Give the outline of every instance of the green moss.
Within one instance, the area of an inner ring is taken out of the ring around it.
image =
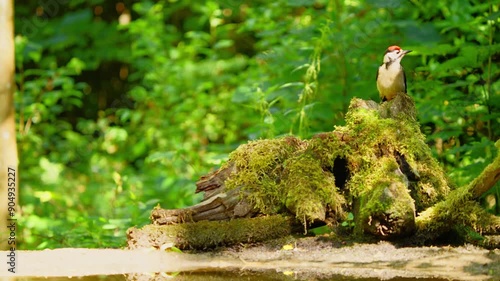
[[[403,177],[393,171],[398,167],[394,159],[387,157],[383,157],[376,165],[372,166],[371,174],[365,173],[359,178],[354,178],[354,183],[358,182],[362,183],[365,188],[359,196],[360,206],[356,227],[356,232],[361,233],[362,231],[383,236],[396,236],[405,235],[410,233],[414,230],[415,209],[414,202],[406,186]]]
[[[350,200],[359,199],[360,208],[357,220],[360,227],[367,224],[369,220],[378,217],[388,219],[397,226],[392,230],[395,234],[402,232],[401,228],[410,226],[414,223],[415,210],[420,211],[440,200],[449,192],[448,182],[444,173],[432,156],[431,152],[425,143],[425,137],[421,132],[410,107],[406,115],[404,108],[414,106],[407,96],[401,96],[392,106],[390,102],[380,106],[357,99],[353,99],[346,115],[346,126],[336,127],[333,132],[321,133],[307,142],[294,137],[253,141],[241,146],[230,155],[227,165],[234,165],[235,169],[225,181],[225,190],[232,190],[238,188],[245,199],[263,214],[293,213],[304,225],[319,220],[324,222],[326,213],[338,219],[343,217],[346,204],[345,195],[349,195]],[[342,172],[348,171],[348,175],[342,175],[347,181],[342,195],[335,185],[334,171],[335,159],[343,159],[347,166],[336,170]],[[405,161],[405,167],[419,179],[411,183],[402,172],[401,161]]]
[[[422,212],[417,218],[416,223],[418,231],[422,233],[441,233],[448,230],[455,224],[468,226],[479,232],[492,229],[496,230],[500,229],[500,218],[486,212],[476,201],[472,200],[473,195],[467,187],[464,187],[451,191],[445,200],[440,202]]]
[[[369,107],[359,106],[360,100],[353,99],[346,118],[347,128],[343,128],[343,136],[347,140],[348,150],[353,153],[346,154],[349,171],[351,176],[346,186],[354,198],[359,198],[359,212],[357,220],[357,230],[363,229],[369,232],[376,232],[368,222],[372,220],[391,220],[394,227],[390,230],[397,234],[414,226],[415,211],[420,211],[444,198],[449,192],[449,184],[444,172],[433,157],[430,149],[425,142],[425,136],[420,132],[419,125],[415,120],[412,109],[407,116],[389,103],[384,103],[378,111]],[[403,157],[411,171],[419,179],[412,183],[401,173],[402,169],[398,163]],[[403,108],[413,105],[403,98],[397,106]]]
[[[332,169],[336,158],[345,158],[347,155],[352,153],[349,146],[343,141],[339,138],[339,135],[349,135],[350,133],[347,127],[336,127],[335,132],[327,132],[316,135],[315,137],[308,141],[307,153],[310,153],[320,164],[324,169]]]
[[[298,139],[294,137],[287,137],[277,139],[252,141],[245,145],[242,145],[230,154],[228,163],[234,163],[236,168],[225,182],[226,191],[240,187],[245,198],[264,214],[274,214],[279,212],[283,206],[282,202],[284,193],[283,186],[279,184],[283,167],[283,162],[296,151],[302,149],[303,143]]]
[[[492,180],[492,171],[499,168],[500,162],[500,157],[497,157],[477,178],[468,185],[454,190],[449,193],[444,200],[428,208],[419,215],[416,220],[418,238],[423,241],[433,239],[437,236],[453,228],[468,227],[479,233],[484,231],[489,232],[498,232],[500,229],[500,217],[488,213],[475,199],[487,189],[481,183]],[[491,188],[491,182],[486,186]],[[499,147],[500,142],[497,142],[497,147]]]
[[[212,248],[225,245],[233,245],[239,243],[253,243],[289,235],[297,226],[291,218],[279,215],[273,216],[266,216],[247,219],[236,219],[228,221],[202,221],[194,223],[187,223],[171,225],[147,225],[140,229],[135,228],[131,228],[127,231],[128,241],[128,246],[130,249],[141,248],[159,248],[165,244],[171,244],[180,249],[203,249]]]
[[[396,114],[397,108],[385,104],[379,109],[377,104],[366,106],[360,99],[353,99],[346,117],[346,126],[336,127],[335,131],[320,134],[308,141],[302,141],[294,137],[254,141],[240,147],[231,154],[228,164],[234,164],[236,169],[225,182],[226,190],[241,188],[241,195],[264,214],[275,214],[290,211],[304,224],[317,220],[324,220],[326,211],[332,211],[338,218],[342,217],[345,198],[339,194],[333,173],[335,160],[341,158],[346,160],[349,177],[346,188],[351,198],[363,198],[362,216],[367,218],[370,213],[385,214],[389,211],[394,218],[414,218],[415,207],[410,195],[416,200],[416,210],[420,211],[443,198],[449,191],[448,182],[444,173],[433,157],[430,150],[425,143],[425,136],[419,131],[419,125],[410,113],[405,119],[404,112],[393,118],[383,118],[383,116]],[[380,197],[381,193],[394,184],[398,185],[391,192],[402,201],[401,206],[395,201],[380,203],[370,199]],[[402,156],[415,174],[420,177],[418,181],[410,183],[401,172],[398,161]],[[410,106],[404,98],[400,96],[399,107]]]
[[[421,211],[439,201],[443,200],[450,190],[450,184],[442,168],[437,162],[436,160],[429,155],[425,155],[425,157],[422,157],[414,164],[420,176],[419,180],[416,184],[412,184],[413,196],[417,203],[417,211]]]
[[[412,116],[405,118],[381,118],[379,111],[353,107],[357,103],[353,100],[345,121],[352,130],[351,135],[350,150],[357,152],[348,156],[349,168],[353,177],[348,185],[353,195],[357,196],[372,189],[373,183],[378,181],[377,176],[384,177],[384,173],[389,173],[391,169],[380,170],[375,167],[379,164],[379,157],[383,155],[395,158],[396,153],[402,155],[413,170],[420,178],[416,183],[411,185],[413,196],[417,203],[417,210],[419,211],[443,199],[449,191],[449,183],[443,170],[432,156],[432,152],[425,142],[425,136],[420,132],[419,125]],[[374,170],[382,171],[374,177]],[[385,107],[390,106],[389,103],[383,103]]]
[[[323,170],[321,163],[322,161],[315,158],[312,153],[307,153],[308,149],[307,143],[291,137],[278,139],[254,141],[240,147],[230,155],[230,161],[236,165],[236,171],[225,181],[226,189],[230,190],[240,186],[243,196],[264,214],[277,214],[287,210],[293,213],[304,225],[319,220],[324,221],[327,211],[342,217],[342,206],[345,202],[344,198],[338,194],[333,175]]]
[[[321,221],[325,221],[325,215],[327,211],[333,212],[338,218],[343,217],[342,205],[345,204],[345,199],[339,194],[335,185],[335,180],[332,173],[326,172],[322,169],[320,162],[309,154],[300,154],[285,161],[285,169],[281,184],[286,191],[284,204],[302,223],[307,224],[307,222]]]
[[[477,230],[488,228],[500,229],[500,219],[493,219],[472,200],[470,187],[450,192],[450,185],[443,170],[434,158],[416,121],[413,102],[408,95],[399,95],[395,100],[379,105],[375,102],[353,99],[346,115],[346,126],[335,127],[335,131],[318,134],[310,140],[304,141],[292,136],[270,140],[253,141],[241,146],[231,153],[226,166],[231,173],[227,178],[225,173],[220,179],[224,180],[224,191],[238,192],[245,202],[264,215],[291,214],[306,227],[314,222],[321,221],[327,223],[339,221],[345,217],[345,212],[354,212],[355,230],[359,233],[369,233],[388,238],[412,234],[416,226],[420,233],[436,233],[454,224],[463,224]],[[176,244],[197,248],[215,245],[237,243],[242,240],[255,241],[247,236],[256,221],[235,220],[228,223],[199,222],[157,229],[172,239],[181,239]],[[258,225],[270,229],[277,227],[285,233],[288,223],[270,220],[268,225],[265,221],[258,220]],[[428,209],[416,220],[416,214],[445,198],[447,200]],[[482,180],[477,180],[478,184],[489,186]],[[337,187],[335,177],[338,177],[339,187]],[[493,167],[498,167],[499,159]]]
[[[373,189],[372,194],[366,197],[364,208],[362,208],[361,219],[363,223],[364,230],[370,233],[384,236],[388,238],[397,237],[412,234],[415,229],[415,207],[413,199],[411,198],[405,185],[401,182],[393,182],[388,185],[380,185]],[[382,224],[385,228],[379,228]]]

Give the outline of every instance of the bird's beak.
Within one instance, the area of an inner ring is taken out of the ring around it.
[[[401,52],[401,56],[403,56],[413,51],[411,50],[404,50]]]

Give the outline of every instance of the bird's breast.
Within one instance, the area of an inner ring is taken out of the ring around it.
[[[379,91],[382,98],[388,100],[392,99],[397,93],[401,93],[406,91],[405,88],[404,76],[402,67],[399,65],[391,65],[387,67],[383,64],[379,69],[377,80],[377,87]]]

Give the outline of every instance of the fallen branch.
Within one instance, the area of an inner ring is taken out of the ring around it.
[[[495,185],[500,180],[500,154],[499,152],[493,162],[486,167],[480,175],[467,186],[459,188],[453,191],[447,196],[445,200],[438,203],[422,212],[416,219],[417,233],[416,237],[420,240],[426,241],[431,240],[448,231],[457,225],[461,225],[470,227],[479,232],[489,232],[498,233],[500,230],[500,217],[488,213],[478,204],[477,199]],[[496,147],[500,149],[500,141],[496,141]]]

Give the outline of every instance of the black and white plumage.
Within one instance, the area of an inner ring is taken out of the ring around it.
[[[403,68],[401,65],[401,61],[404,56],[412,50],[404,50],[397,46],[390,46],[387,50],[384,56],[383,63],[378,69],[376,78],[377,84],[377,88],[381,97],[382,101],[387,101],[391,100],[399,93],[407,93],[407,86],[405,73]]]

